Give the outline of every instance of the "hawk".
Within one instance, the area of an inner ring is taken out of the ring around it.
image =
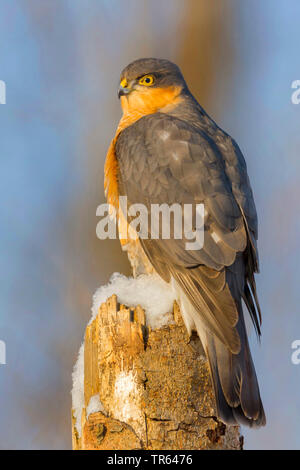
[[[151,204],[203,204],[205,209],[204,216],[204,243],[202,249],[186,250],[185,239],[140,238],[141,247],[156,272],[167,282],[175,286],[184,322],[189,333],[197,331],[208,359],[216,400],[218,417],[226,424],[235,425],[239,423],[254,427],[261,427],[266,421],[258,384],[248,342],[242,307],[243,300],[249,312],[258,336],[260,336],[261,315],[256,290],[254,275],[258,270],[257,231],[257,215],[244,158],[236,142],[211,119],[190,92],[179,67],[167,60],[146,58],[133,61],[122,71],[118,94],[121,101],[123,115],[107,155],[105,166],[105,189],[108,202],[117,208],[119,196],[127,196],[129,204],[141,203],[151,212]]]

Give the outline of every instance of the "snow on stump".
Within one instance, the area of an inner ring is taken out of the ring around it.
[[[87,327],[85,337],[73,375],[72,443],[74,449],[117,450],[146,449],[154,450],[215,449],[241,449],[241,442],[238,426],[226,426],[215,418],[215,402],[207,362],[199,339],[195,336],[189,337],[181,318],[179,307],[175,301],[163,321],[155,322],[140,305],[127,306],[118,302],[122,296],[122,285],[119,295],[113,295],[101,303],[97,313]]]

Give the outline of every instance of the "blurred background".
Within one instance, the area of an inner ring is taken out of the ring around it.
[[[300,2],[296,0],[214,0],[126,0],[12,0],[0,3],[0,79],[7,83],[7,105],[0,105],[1,232],[0,303],[0,339],[7,343],[7,365],[0,365],[0,449],[69,449],[71,445],[70,409],[71,373],[90,313],[92,296],[96,288],[107,281],[115,270],[129,275],[128,262],[117,241],[101,241],[96,238],[96,208],[103,200],[103,168],[106,151],[120,117],[117,89],[121,69],[133,59],[150,56],[168,58],[180,66],[192,92],[217,123],[237,140],[246,158],[258,211],[260,225],[259,240],[261,272],[257,279],[259,295],[263,313],[263,338],[260,347],[252,333],[252,348],[268,420],[268,426],[258,431],[243,429],[246,449],[300,449],[299,419],[300,415],[300,367],[291,363],[291,342],[300,338],[299,202],[300,190],[300,105],[293,105],[291,83],[300,78]]]

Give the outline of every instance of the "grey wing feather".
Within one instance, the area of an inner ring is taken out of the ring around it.
[[[119,193],[128,196],[128,204],[143,203],[151,213],[151,204],[189,204],[203,203],[206,210],[204,230],[204,245],[202,249],[190,251],[185,249],[186,239],[150,239],[140,240],[145,252],[156,271],[168,282],[172,276],[186,294],[206,328],[206,351],[209,359],[219,412],[225,421],[231,423],[244,420],[249,425],[262,425],[265,419],[254,369],[248,345],[241,304],[243,298],[259,334],[258,305],[254,277],[254,272],[258,269],[256,242],[257,234],[257,217],[245,162],[239,149],[229,136],[217,129],[215,138],[179,119],[158,113],[141,119],[121,133],[116,144],[116,153],[119,164]]]

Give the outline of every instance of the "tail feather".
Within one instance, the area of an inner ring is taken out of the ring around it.
[[[196,297],[199,303],[205,296],[206,292],[203,287],[202,279],[195,280],[194,278],[203,274],[194,270],[193,274],[179,276],[178,272],[174,273],[173,284],[179,296],[181,309],[185,323],[189,332],[196,329],[208,359],[216,399],[217,415],[224,423],[232,425],[243,424],[252,427],[263,426],[266,421],[258,384],[249,346],[242,308],[242,294],[245,284],[241,281],[239,286],[238,280],[242,279],[243,272],[237,276],[242,263],[238,261],[234,268],[237,272],[227,272],[227,286],[230,286],[230,291],[226,295],[231,295],[237,312],[237,322],[234,328],[236,334],[239,339],[239,348],[234,348],[224,340],[221,335],[216,334],[217,329],[212,330],[208,328],[208,324],[204,317],[205,309],[213,307],[208,302],[202,307],[195,302],[190,302]],[[223,306],[224,310],[222,320],[222,326],[224,326],[224,313],[230,325],[234,321],[233,315],[230,311],[231,305],[228,301],[224,302],[225,290],[215,293],[215,304]],[[251,310],[253,320],[259,325],[253,300],[247,289],[245,294],[248,298],[248,304]],[[184,292],[189,292],[189,298]],[[216,315],[220,313],[218,308]]]
[[[227,424],[241,424],[253,427],[259,427],[265,425],[266,421],[265,415],[260,395],[259,388],[246,334],[243,316],[241,311],[239,322],[237,326],[240,336],[242,344],[241,350],[239,354],[232,354],[226,346],[217,338],[208,332],[197,331],[202,340],[209,362],[212,380],[216,399],[217,413],[221,420]]]
[[[207,335],[206,340],[205,351],[209,361],[211,376],[213,384],[215,395],[217,410],[217,416],[225,423],[229,425],[236,425],[237,421],[233,413],[233,409],[228,403],[222,390],[221,382],[220,378],[216,351],[213,338],[211,335]],[[203,338],[201,343],[204,343]]]

